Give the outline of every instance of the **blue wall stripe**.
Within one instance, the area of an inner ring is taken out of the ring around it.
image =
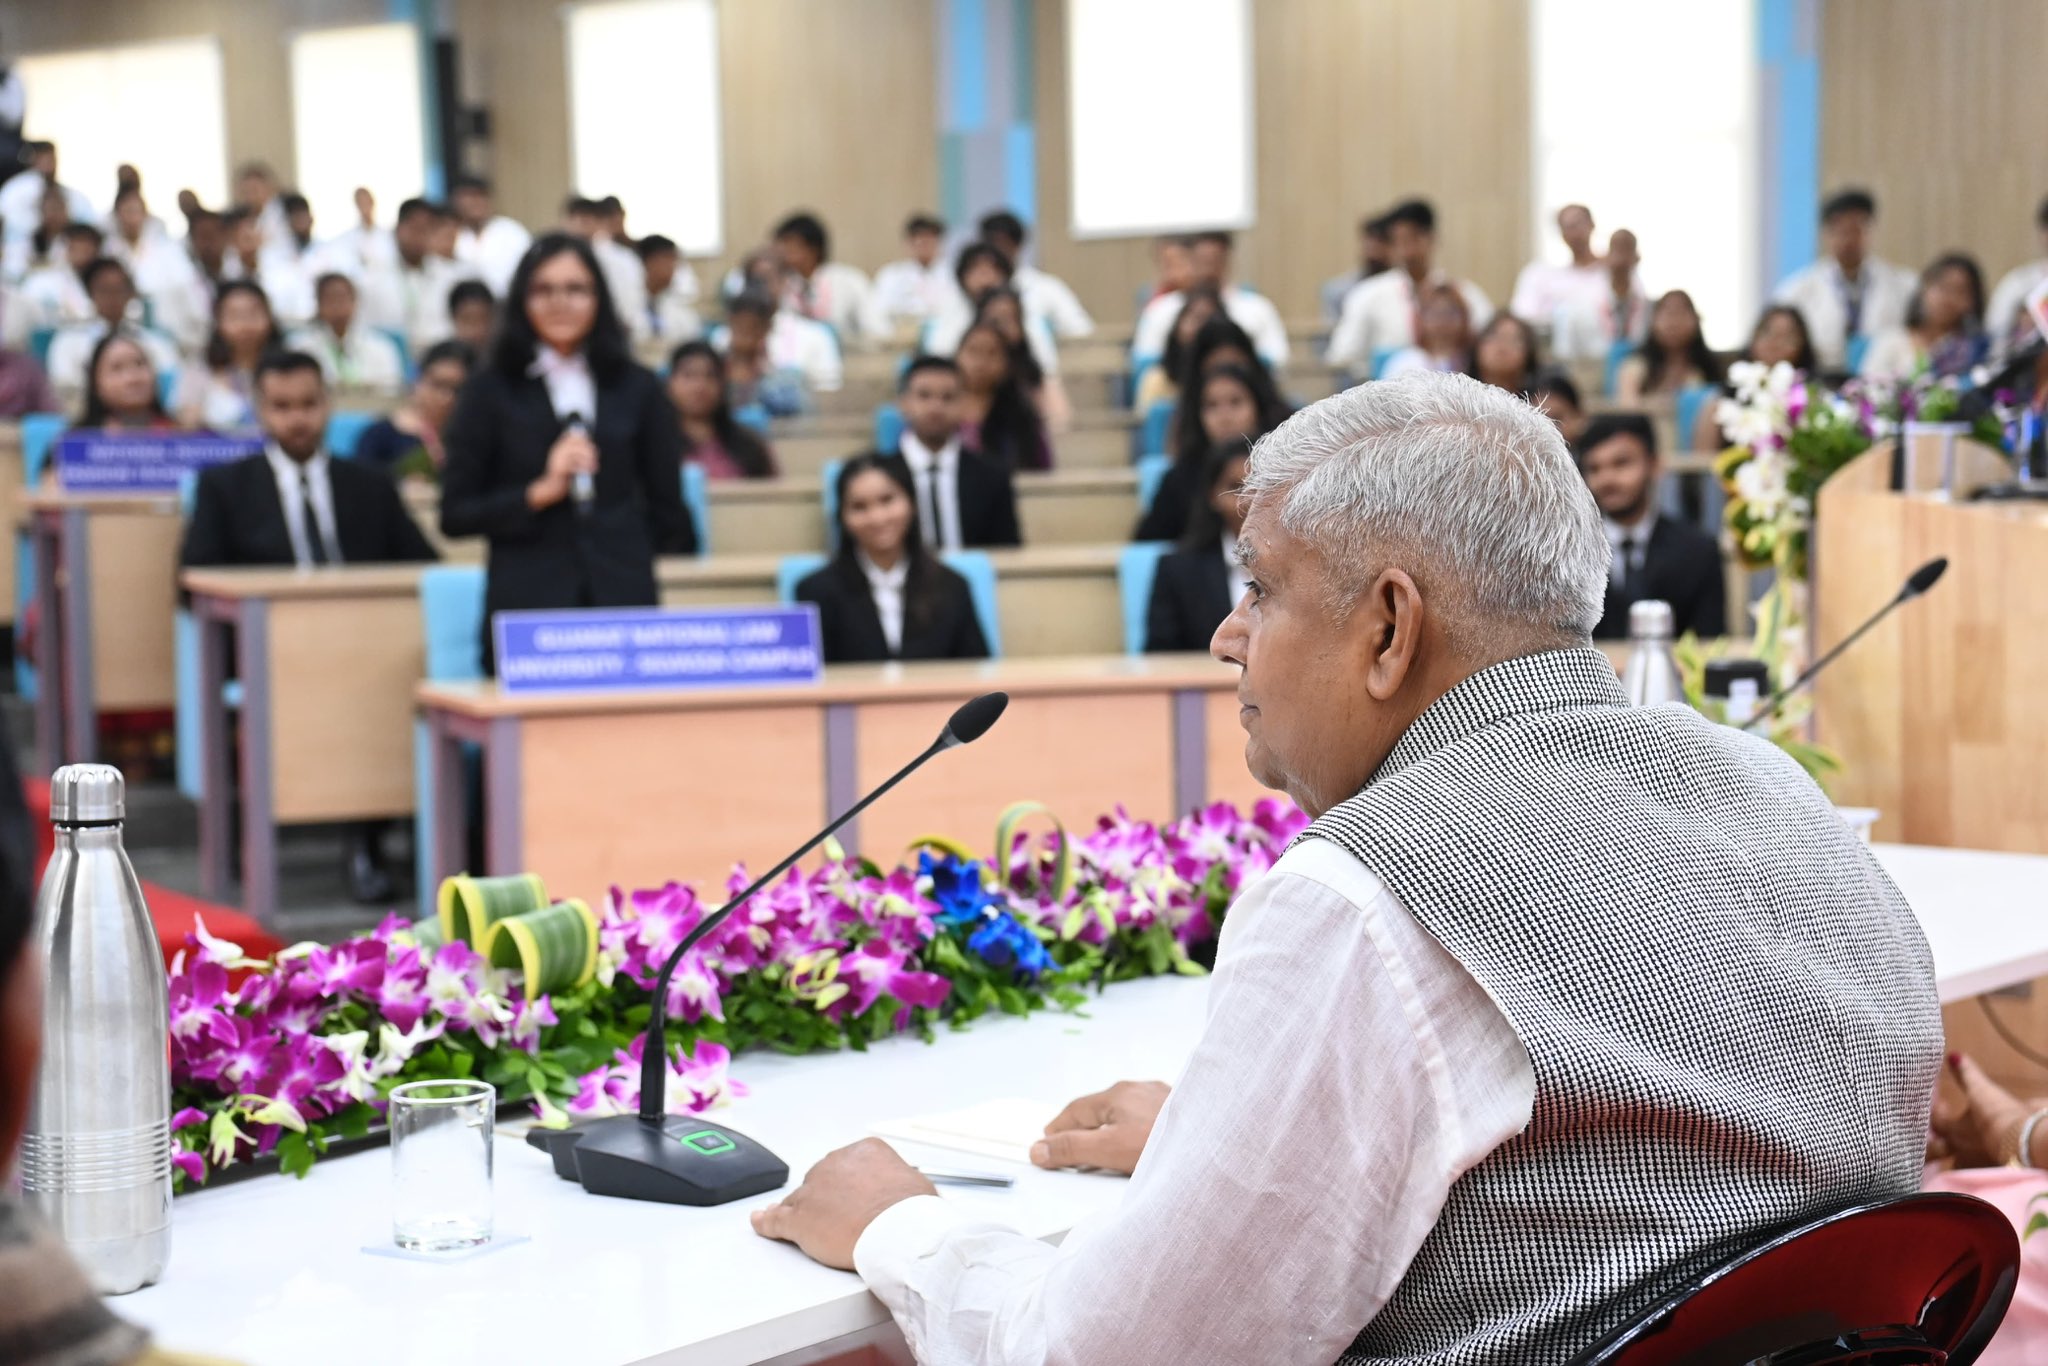
[[[1764,291],[1818,255],[1817,213],[1820,194],[1820,62],[1816,0],[1757,0],[1756,27],[1758,50],[1759,95],[1761,271]]]
[[[989,75],[986,0],[945,0],[950,42],[944,51],[951,65],[952,95],[947,126],[949,132],[970,132],[980,129],[989,121],[988,96]]]
[[[1013,123],[1006,129],[1004,143],[1004,198],[1008,206],[1028,223],[1037,223],[1035,127],[1029,123]]]

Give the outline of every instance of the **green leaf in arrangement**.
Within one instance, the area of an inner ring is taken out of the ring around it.
[[[484,952],[490,927],[498,921],[534,911],[550,904],[540,878],[532,873],[481,879],[459,874],[443,881],[437,899],[438,919],[445,941],[461,941]]]
[[[280,1172],[302,1178],[312,1169],[316,1155],[311,1141],[305,1133],[287,1130],[280,1139],[275,1150],[279,1160]]]
[[[1071,842],[1063,825],[1045,802],[1021,801],[1008,806],[999,816],[995,844],[998,875],[1007,872],[1015,835],[1024,822],[1034,816],[1043,816],[1052,824],[1056,841],[1055,863],[1049,886],[1041,884],[1035,859],[1030,864],[1032,882],[1040,894],[1051,900],[1064,900],[1072,890],[1075,876]]]

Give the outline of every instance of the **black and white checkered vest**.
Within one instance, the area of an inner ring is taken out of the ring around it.
[[[1916,1191],[1943,1037],[1928,946],[1907,903],[1814,784],[1776,748],[1677,707],[1631,710],[1602,654],[1582,648],[1522,657],[1482,671],[1450,691],[1417,719],[1364,791],[1319,818],[1301,837],[1328,839],[1354,854],[1477,979],[1516,1029],[1534,1064],[1532,1123],[1453,1184],[1438,1220],[1392,1296],[1340,1360],[1344,1363],[1562,1363],[1697,1275],[1790,1225],[1838,1206]]]

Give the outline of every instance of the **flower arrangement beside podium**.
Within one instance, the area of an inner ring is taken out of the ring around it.
[[[199,928],[173,965],[170,986],[175,1159],[180,1190],[257,1157],[302,1175],[336,1139],[365,1137],[382,1124],[383,1099],[395,1085],[422,1078],[482,1078],[550,1123],[636,1110],[644,1032],[660,964],[688,931],[715,909],[686,884],[611,894],[596,913],[575,902],[550,903],[536,878],[472,880],[444,891],[440,917],[415,924],[392,917],[365,936],[331,946],[299,944],[265,962]],[[1291,804],[1267,798],[1247,814],[1220,803],[1163,826],[1112,814],[1083,836],[1025,829],[1043,808],[1014,806],[999,824],[992,861],[947,840],[924,840],[894,869],[838,853],[767,888],[689,954],[670,985],[670,1109],[695,1114],[746,1092],[733,1073],[733,1054],[758,1046],[796,1053],[865,1046],[893,1034],[963,1027],[984,1014],[1081,1007],[1089,990],[1141,976],[1197,972],[1237,891],[1271,865],[1307,821]],[[748,883],[736,870],[728,892]]]

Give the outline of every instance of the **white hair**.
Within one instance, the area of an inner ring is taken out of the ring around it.
[[[1531,636],[1558,641],[1585,639],[1602,614],[1611,554],[1599,511],[1555,423],[1521,398],[1462,375],[1422,373],[1361,385],[1306,407],[1257,443],[1242,490],[1247,501],[1274,500],[1285,531],[1321,551],[1346,610],[1383,570],[1395,564],[1409,572],[1462,649]]]

